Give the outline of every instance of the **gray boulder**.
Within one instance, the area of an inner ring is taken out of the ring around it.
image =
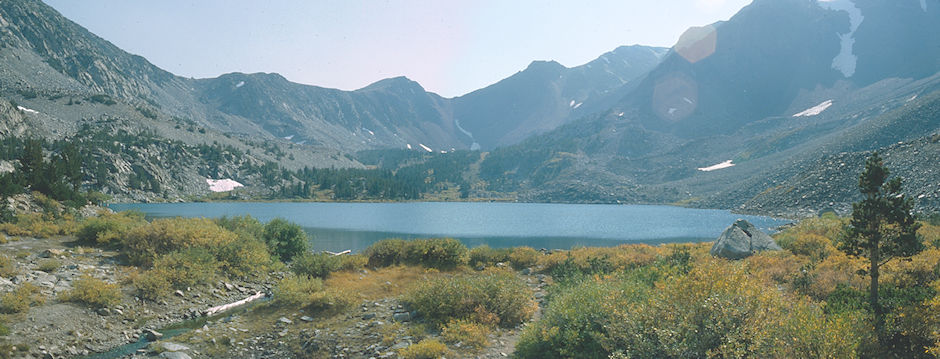
[[[721,234],[709,252],[714,256],[729,259],[740,259],[745,258],[759,251],[776,250],[781,250],[781,247],[768,235],[759,230],[755,226],[743,219],[738,219]]]

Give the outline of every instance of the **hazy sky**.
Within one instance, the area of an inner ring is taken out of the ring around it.
[[[261,1],[251,0],[43,0],[70,19],[125,50],[143,56],[156,65],[181,76],[204,78],[231,72],[276,72],[295,82],[348,90],[360,88],[380,79],[404,75],[422,84],[426,89],[450,98],[484,87],[525,68],[532,60],[555,60],[568,67],[581,65],[618,46],[636,44],[671,47],[685,29],[727,19],[752,0],[652,0],[542,1],[518,0],[405,0],[368,1],[348,0],[324,1],[296,0]]]

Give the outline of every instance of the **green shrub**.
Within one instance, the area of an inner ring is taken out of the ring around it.
[[[318,278],[324,278],[328,277],[330,273],[339,269],[342,264],[342,260],[340,257],[325,253],[316,254],[308,252],[296,257],[289,268],[298,276],[306,276]]]
[[[350,271],[364,268],[368,263],[368,257],[361,254],[352,254],[350,255],[346,255],[340,256],[341,260],[340,270],[345,270]]]
[[[76,236],[79,241],[83,243],[111,247],[115,247],[120,245],[124,235],[133,228],[147,224],[142,213],[137,211],[126,211],[114,214],[101,214],[100,216],[85,219],[81,224],[77,232]]]
[[[399,264],[404,262],[405,255],[408,242],[401,239],[385,239],[372,244],[364,251],[364,255],[368,257],[368,265],[371,267],[384,267]]]
[[[234,216],[232,217],[224,216],[215,220],[219,226],[237,234],[243,234],[256,239],[263,240],[265,227],[261,222],[254,218],[246,215],[247,216]]]
[[[208,250],[201,248],[188,248],[179,251],[175,251],[161,256],[156,259],[153,265],[152,273],[166,280],[174,289],[185,289],[185,288],[209,283],[215,279],[216,273],[220,269],[220,264]]]
[[[494,266],[498,263],[506,263],[510,261],[510,256],[512,249],[508,248],[492,248],[486,245],[481,245],[470,250],[468,257],[468,264],[473,268],[479,269]]]
[[[16,274],[16,270],[14,262],[9,256],[0,253],[0,277],[7,278],[14,276]]]
[[[420,265],[431,268],[444,269],[452,269],[467,263],[468,251],[465,245],[456,239],[446,238],[436,238],[434,239],[419,239],[408,242],[406,258],[407,264]]]
[[[515,358],[607,358],[610,352],[605,343],[610,336],[608,324],[623,319],[621,311],[632,303],[645,300],[650,286],[635,278],[629,278],[586,280],[558,290],[558,294],[554,295],[542,318],[525,329],[516,347]]]
[[[515,273],[505,270],[488,270],[480,273],[455,275],[451,277],[442,277],[420,283],[404,295],[403,302],[423,315],[432,323],[439,325],[455,320],[471,320],[483,324],[492,324],[504,327],[513,327],[530,318],[537,308],[537,304],[532,298],[532,292],[522,280]]]
[[[73,282],[73,289],[63,293],[59,300],[81,303],[98,308],[111,307],[120,303],[121,297],[121,292],[117,284],[110,284],[86,274]]]
[[[37,267],[37,270],[45,272],[50,273],[57,271],[62,265],[61,261],[54,259],[48,259],[41,261]]]
[[[446,345],[434,339],[423,339],[419,343],[411,345],[399,351],[399,356],[403,359],[438,359],[444,357],[448,352]]]
[[[276,218],[265,225],[263,234],[264,240],[273,255],[283,262],[287,262],[292,260],[294,256],[302,254],[308,250],[308,236],[300,226],[280,218]]]
[[[485,347],[488,345],[488,337],[490,330],[487,326],[474,322],[463,320],[457,320],[450,322],[442,328],[441,335],[445,342],[454,344],[461,343],[461,348],[466,348],[472,351],[476,351]]]
[[[42,296],[38,287],[28,282],[24,282],[11,292],[6,293],[0,296],[0,313],[10,314],[28,311],[29,307],[44,303],[45,299]]]
[[[368,266],[381,267],[401,264],[422,265],[430,268],[445,269],[452,269],[460,265],[466,264],[468,259],[468,250],[463,244],[454,239],[419,239],[408,241],[400,239],[387,239],[375,243],[365,250],[364,254],[369,258]]]
[[[230,276],[239,278],[243,278],[248,276],[266,273],[271,269],[272,259],[267,247],[260,239],[248,237],[239,233],[239,239],[225,244],[215,250],[217,258],[224,272]]]

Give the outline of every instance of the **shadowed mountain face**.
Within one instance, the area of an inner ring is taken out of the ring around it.
[[[531,200],[568,201],[578,197],[599,202],[628,202],[681,203],[710,207],[735,208],[791,214],[801,209],[830,207],[845,210],[852,197],[850,185],[837,189],[827,183],[854,183],[858,174],[843,166],[857,165],[867,151],[880,150],[898,154],[897,174],[911,179],[910,193],[920,197],[921,208],[940,208],[940,189],[926,183],[937,179],[934,157],[917,157],[913,153],[934,153],[940,124],[936,105],[940,87],[940,64],[935,52],[940,46],[940,7],[921,7],[919,1],[860,0],[856,1],[757,0],[727,21],[687,31],[661,63],[606,112],[569,123],[543,135],[492,152],[481,166],[482,176],[506,191],[518,191]],[[801,177],[806,171],[821,174],[812,178]],[[828,156],[844,159],[840,161],[820,161]]]
[[[495,84],[454,99],[454,116],[484,149],[516,143],[534,134],[546,132],[579,117],[607,109],[624,94],[630,83],[657,65],[667,49],[639,46],[619,47],[582,66],[567,68],[554,61],[535,61],[525,69]]]

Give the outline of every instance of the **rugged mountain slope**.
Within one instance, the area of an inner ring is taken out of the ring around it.
[[[610,111],[580,120],[517,145],[493,151],[481,167],[481,176],[503,191],[521,191],[521,196],[533,200],[569,201],[573,200],[671,203],[787,214],[830,206],[845,210],[852,199],[857,173],[850,170],[873,149],[890,153],[889,166],[897,167],[897,174],[909,178],[907,191],[921,199],[918,209],[937,209],[935,179],[934,135],[940,130],[935,104],[940,92],[940,67],[931,51],[905,53],[911,66],[894,60],[894,56],[865,51],[870,44],[897,42],[886,48],[902,52],[914,46],[938,46],[936,36],[926,39],[904,35],[936,27],[940,9],[922,9],[916,1],[859,1],[857,5],[865,21],[852,20],[852,12],[840,10],[854,3],[783,0],[757,0],[727,22],[688,32],[653,71]],[[850,49],[856,67],[848,67],[840,37],[856,28],[852,35],[858,50]],[[830,163],[843,163],[848,167],[833,168]],[[893,158],[903,158],[903,163],[893,164]],[[853,161],[832,160],[850,156]],[[912,21],[882,21],[908,18]]]
[[[623,93],[623,89],[631,81],[643,75],[657,65],[667,49],[641,46],[624,46],[607,53],[588,63],[577,67],[567,68],[554,61],[535,61],[525,69],[495,84],[454,99],[454,117],[482,148],[487,149],[516,143],[534,134],[546,132],[579,117],[609,108]]]
[[[362,89],[350,92],[293,83],[276,74],[239,74],[235,73],[212,79],[196,80],[196,89],[199,101],[226,114],[252,120],[266,132],[278,137],[287,138],[292,142],[322,145],[350,151],[372,148],[404,148],[410,144],[415,147],[424,144],[431,148],[448,150],[455,146],[462,147],[449,114],[449,106],[445,99],[426,91],[417,83],[402,77],[383,80]]]

